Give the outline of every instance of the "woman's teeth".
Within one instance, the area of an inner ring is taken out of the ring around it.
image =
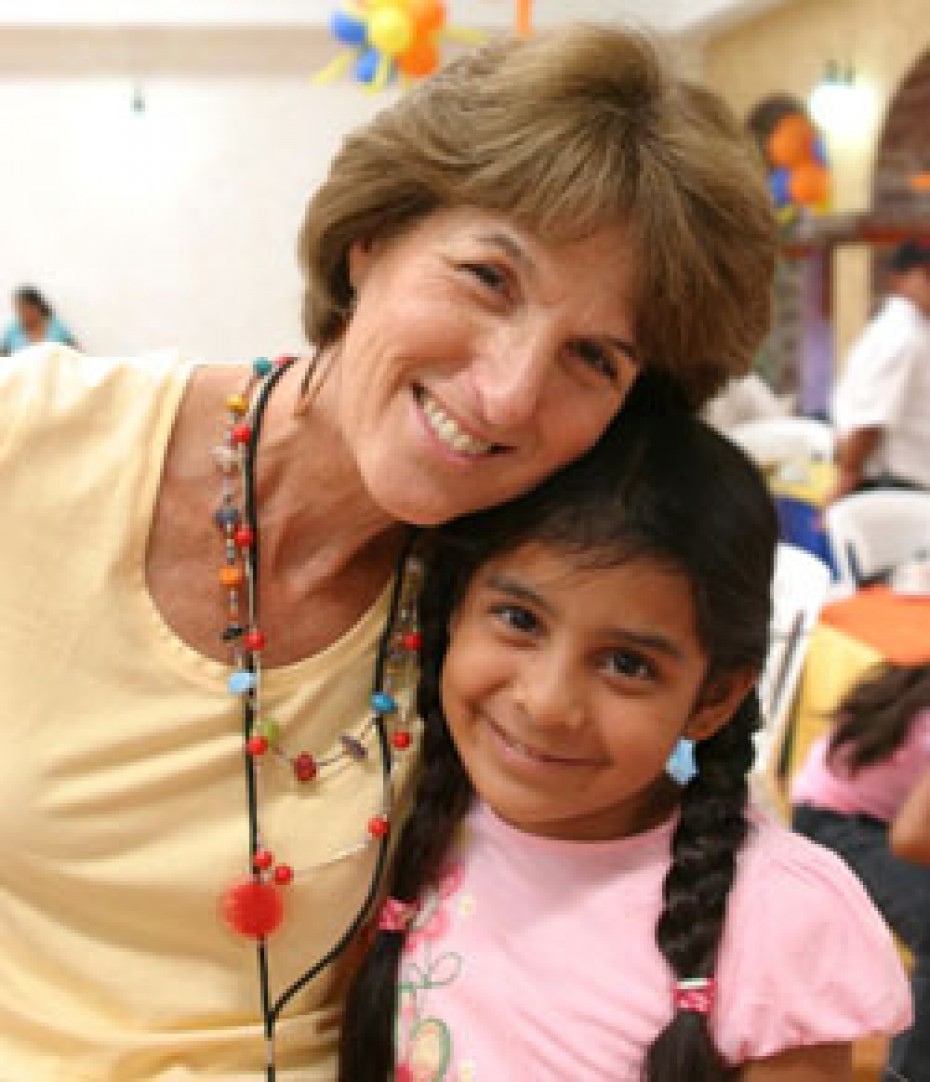
[[[420,398],[421,407],[431,430],[446,445],[457,452],[475,456],[485,454],[492,450],[493,445],[475,438],[462,430],[452,418],[448,416],[426,392],[421,391]]]

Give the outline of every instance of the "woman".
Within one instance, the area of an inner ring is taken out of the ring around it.
[[[75,346],[75,341],[70,331],[55,313],[51,305],[39,290],[32,286],[21,286],[13,293],[13,301],[16,317],[5,330],[0,350],[6,356],[36,343],[52,342]]]
[[[394,797],[401,795],[417,732],[403,707],[414,669],[409,576],[394,575],[410,530],[509,499],[588,449],[612,420],[642,366],[662,366],[676,375],[697,405],[746,363],[766,325],[775,231],[755,152],[717,98],[667,75],[648,43],[621,31],[575,28],[521,42],[501,41],[460,59],[348,140],[309,206],[299,248],[307,280],[305,323],[315,353],[261,376],[250,406],[241,398],[248,368],[198,367],[165,356],[141,362],[93,362],[61,349],[36,356],[5,379],[0,489],[10,528],[0,598],[0,666],[12,749],[2,794],[10,830],[1,848],[11,921],[0,922],[0,1061],[13,1077],[46,1080],[333,1078],[342,971],[333,963],[376,889]]]

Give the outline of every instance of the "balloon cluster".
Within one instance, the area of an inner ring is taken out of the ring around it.
[[[775,126],[766,144],[766,151],[770,166],[769,181],[770,191],[777,210],[788,213],[800,207],[819,212],[829,209],[832,185],[825,144],[822,136],[804,113],[791,113],[782,117]]]
[[[439,64],[439,42],[443,36],[452,36],[443,0],[357,0],[357,4],[344,6],[333,13],[330,22],[331,31],[336,40],[348,48],[315,78],[320,82],[327,82],[339,77],[350,69],[356,81],[373,89],[380,89],[398,75],[412,79],[425,77],[435,71]]]

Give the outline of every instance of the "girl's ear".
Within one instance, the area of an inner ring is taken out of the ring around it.
[[[753,668],[728,673],[710,682],[703,690],[696,706],[681,735],[695,741],[705,740],[712,736],[730,721],[745,698],[757,681],[758,674]]]

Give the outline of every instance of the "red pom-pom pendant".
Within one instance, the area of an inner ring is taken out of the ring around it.
[[[222,895],[221,906],[223,919],[235,933],[259,941],[274,933],[281,925],[284,915],[284,904],[281,891],[273,884],[249,879],[234,884]]]

